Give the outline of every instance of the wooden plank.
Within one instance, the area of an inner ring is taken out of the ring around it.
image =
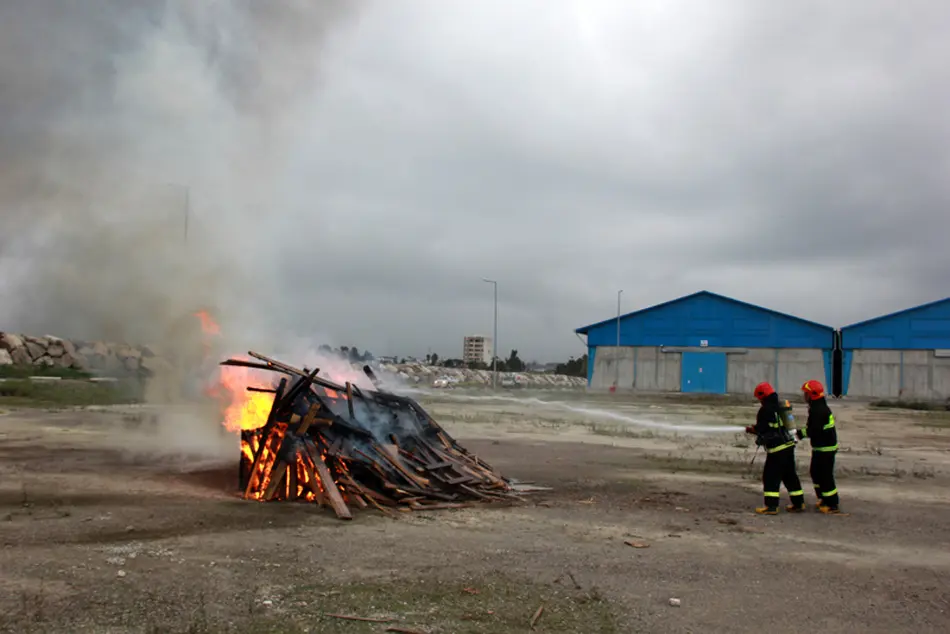
[[[317,453],[314,447],[309,443],[305,445],[310,456],[314,464],[316,474],[318,475],[329,502],[338,518],[348,520],[352,519],[352,515],[335,483],[327,466]]]
[[[414,510],[430,510],[453,509],[471,508],[471,504],[465,503],[441,503],[426,505],[422,505],[414,502],[409,505]]]
[[[275,495],[287,471],[288,466],[287,463],[281,460],[271,468],[271,478],[263,498],[266,501],[271,500]]]
[[[322,507],[326,502],[324,494],[320,487],[320,484],[317,476],[310,461],[304,460],[304,468],[307,473],[308,479],[307,485],[314,494],[316,503]]]
[[[355,420],[355,416],[353,398],[353,393],[352,384],[347,380],[345,387],[347,398],[347,404],[348,408],[349,416],[351,420]]]
[[[296,461],[292,464],[288,465],[287,480],[288,485],[286,499],[292,501],[297,499],[298,495],[298,484],[297,477],[298,465]]]
[[[430,482],[427,478],[413,474],[401,464],[398,458],[398,450],[392,445],[385,445],[381,446],[373,444],[378,453],[403,475],[413,482],[417,485],[423,487],[429,486]]]
[[[311,404],[311,406],[294,433],[297,435],[303,435],[314,422],[322,406],[318,403]]]

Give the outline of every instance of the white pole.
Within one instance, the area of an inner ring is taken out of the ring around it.
[[[493,378],[492,382],[493,390],[497,390],[497,281],[484,278],[482,280],[493,285],[494,289],[494,309],[493,342],[493,353],[492,366]]]
[[[620,359],[621,359],[620,348],[620,336],[621,314],[621,296],[624,290],[618,290],[617,297],[617,313],[616,336],[616,345],[617,349],[616,354],[616,376],[615,385],[619,390]]]

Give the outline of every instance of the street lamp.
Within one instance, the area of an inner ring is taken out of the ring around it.
[[[484,282],[492,284],[494,288],[494,314],[493,337],[493,355],[492,366],[493,378],[492,382],[493,390],[497,390],[497,281],[483,278]]]
[[[178,183],[170,182],[168,186],[180,189],[183,191],[184,199],[184,241],[187,245],[189,227],[190,205],[190,186]]]
[[[621,359],[620,348],[620,336],[621,314],[621,296],[624,290],[618,290],[617,297],[617,313],[616,336],[616,345],[617,349],[616,354],[616,377],[615,384],[619,390],[620,361]]]

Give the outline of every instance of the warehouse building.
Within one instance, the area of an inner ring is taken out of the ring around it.
[[[842,328],[840,332],[841,364],[841,395],[877,398],[899,398],[929,400],[950,398],[950,298],[941,300],[858,323]]]
[[[588,385],[593,389],[607,389],[614,385],[621,390],[750,394],[760,381],[769,381],[781,392],[796,392],[806,380],[816,378],[831,384],[835,335],[833,328],[706,291],[701,292],[576,329],[578,335],[586,335],[588,348]]]

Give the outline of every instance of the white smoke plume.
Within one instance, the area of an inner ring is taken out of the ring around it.
[[[148,393],[153,400],[166,402],[175,395],[174,384],[202,372],[228,354],[280,346],[285,315],[300,292],[319,293],[318,276],[310,289],[291,288],[282,283],[281,268],[289,254],[283,242],[299,217],[320,215],[320,195],[288,179],[311,102],[319,94],[325,47],[334,34],[348,27],[359,8],[357,2],[322,0],[82,0],[1,0],[0,5],[0,271],[0,330],[152,345],[178,365],[173,376],[159,377]],[[222,331],[208,351],[194,312],[208,309]],[[170,437],[194,418],[207,419],[203,411],[171,414],[161,427]]]
[[[306,123],[308,101],[319,94],[322,50],[335,30],[347,27],[356,8],[353,2],[217,0],[88,0],[74,3],[51,0],[0,3],[0,264],[3,270],[0,329],[78,338],[174,346],[198,325],[191,314],[207,307],[222,326],[222,335],[239,350],[250,344],[268,346],[278,340],[280,301],[301,291],[281,285],[282,237],[300,214],[319,215],[319,195],[288,184],[286,174],[295,154],[297,133]]]

